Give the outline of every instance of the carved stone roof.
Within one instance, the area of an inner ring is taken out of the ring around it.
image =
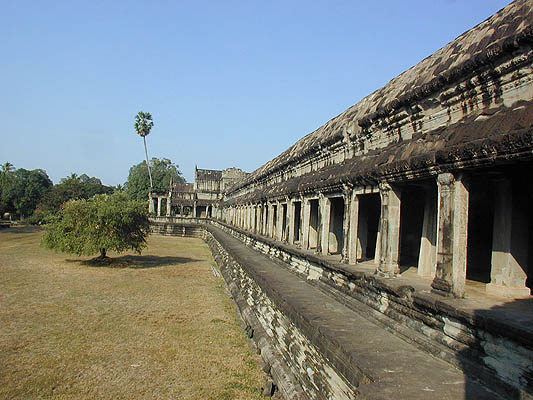
[[[510,54],[525,43],[533,44],[533,2],[529,0],[517,0],[422,61],[392,80],[387,85],[371,94],[299,141],[275,158],[262,166],[231,189],[235,190],[261,178],[309,153],[313,152],[322,146],[339,139],[350,124],[356,127],[362,127],[374,118],[387,115],[392,112],[440,91],[445,87],[477,71],[482,70],[492,63]]]
[[[451,170],[454,164],[461,163],[468,167],[480,167],[493,164],[496,160],[502,165],[521,161],[530,168],[533,162],[533,102],[519,102],[512,108],[503,106],[485,111],[481,116],[473,116],[452,125],[438,129],[426,135],[399,142],[384,149],[372,151],[362,156],[346,160],[339,164],[330,165],[316,171],[253,192],[228,202],[254,202],[263,200],[273,196],[285,196],[300,192],[313,191],[318,188],[326,191],[330,188],[337,190],[347,183],[362,185],[374,185],[384,178],[389,181],[402,180],[418,174],[423,178],[430,168],[438,165],[440,170],[445,171],[448,165]]]
[[[198,180],[220,180],[222,177],[222,171],[218,170],[198,169],[196,169],[195,174],[195,179]]]
[[[181,182],[177,183],[174,183],[173,186],[173,191],[176,192],[189,193],[193,193],[194,191],[194,184],[190,183]]]

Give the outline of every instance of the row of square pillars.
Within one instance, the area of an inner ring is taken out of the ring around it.
[[[152,195],[150,199],[149,206],[149,213],[153,215],[160,216],[172,216],[171,202],[167,195],[163,196]],[[192,210],[192,217],[205,218],[211,217],[213,212],[213,208],[211,205],[203,206],[197,205],[195,202],[191,208]],[[165,210],[165,215],[162,214],[163,207]]]
[[[400,273],[401,266],[417,266],[419,276],[432,278],[432,290],[441,294],[464,297],[466,279],[485,282],[487,293],[513,298],[529,295],[528,265],[533,265],[533,230],[531,206],[533,197],[530,189],[526,194],[516,175],[499,173],[465,174],[441,173],[434,179],[402,184],[383,183],[370,189],[346,188],[341,192],[315,195],[232,208],[227,216],[229,222],[246,230],[292,244],[296,244],[305,250],[312,249],[323,255],[340,254],[342,262],[352,264],[372,260],[376,265],[376,273],[382,276],[393,277]]]

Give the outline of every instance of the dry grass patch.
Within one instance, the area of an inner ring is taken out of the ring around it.
[[[38,246],[42,233],[39,229],[14,228],[0,231],[0,398],[115,399],[259,399],[264,375],[258,366],[258,358],[249,349],[233,305],[226,293],[221,278],[214,277],[210,266],[213,262],[208,248],[200,239],[151,236],[142,256],[109,254],[113,259],[107,264],[94,264],[87,259],[57,254]]]

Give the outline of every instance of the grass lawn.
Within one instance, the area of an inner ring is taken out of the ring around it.
[[[34,228],[8,228],[0,231],[0,398],[113,399],[260,399],[264,374],[258,365],[259,358],[249,348],[232,302],[225,291],[222,279],[213,275],[211,268],[213,261],[208,247],[200,239],[151,236],[142,256],[109,254],[116,262],[102,266],[87,263],[88,258],[54,253],[39,246],[42,231]]]

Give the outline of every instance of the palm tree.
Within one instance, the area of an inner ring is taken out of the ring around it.
[[[7,162],[2,165],[1,177],[2,177],[1,183],[4,184],[8,181],[7,180],[8,175],[14,168],[13,164],[9,163],[11,162]]]
[[[150,192],[153,188],[152,179],[148,158],[146,142],[146,137],[150,132],[154,124],[152,120],[151,114],[146,112],[146,113],[141,111],[136,115],[135,120],[135,124],[134,126],[137,134],[143,137],[145,150],[146,159],[149,176],[150,184]]]
[[[7,162],[2,165],[2,172],[5,176],[6,175],[11,171],[13,170],[13,164],[9,163],[11,162]]]

